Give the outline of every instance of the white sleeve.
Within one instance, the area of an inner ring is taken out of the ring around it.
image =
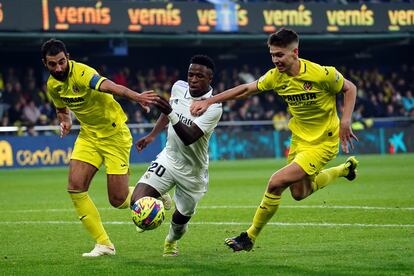
[[[207,110],[204,114],[196,118],[193,122],[205,133],[211,132],[217,125],[221,117],[222,113],[222,105],[220,104],[212,104]]]

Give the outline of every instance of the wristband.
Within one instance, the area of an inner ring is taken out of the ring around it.
[[[172,125],[174,125],[178,123],[179,122],[179,118],[175,112],[173,110],[171,113],[167,115],[168,118]]]

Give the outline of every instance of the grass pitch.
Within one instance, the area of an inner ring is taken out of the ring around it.
[[[359,175],[354,183],[342,179],[302,201],[296,203],[287,191],[282,198],[282,205],[270,224],[265,227],[252,252],[233,253],[223,245],[223,238],[236,235],[248,227],[263,193],[268,179],[273,172],[284,165],[284,160],[254,160],[213,162],[210,167],[210,181],[209,192],[201,201],[187,233],[179,243],[180,256],[175,258],[162,258],[162,247],[172,212],[167,212],[167,219],[160,228],[140,234],[136,232],[129,216],[129,211],[110,208],[106,193],[106,175],[99,171],[92,184],[90,194],[100,211],[103,222],[117,250],[117,256],[88,259],[81,257],[81,253],[92,250],[94,243],[78,221],[70,200],[66,192],[67,168],[18,170],[0,170],[0,275],[85,275],[147,275],[152,272],[158,275],[389,275],[414,275],[414,154],[391,156],[360,156]],[[132,186],[145,170],[147,166],[133,166],[130,181]],[[329,165],[337,165],[346,159],[343,155]]]

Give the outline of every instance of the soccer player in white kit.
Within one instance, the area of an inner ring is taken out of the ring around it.
[[[139,199],[145,196],[149,196],[157,198],[166,193],[175,186],[174,200],[175,204],[175,209],[168,234],[165,239],[163,256],[178,256],[177,242],[187,230],[188,223],[195,211],[196,205],[206,192],[208,185],[208,165],[209,161],[208,148],[209,139],[222,115],[222,104],[211,105],[205,113],[198,117],[192,116],[190,112],[190,107],[193,101],[201,100],[211,97],[213,90],[210,85],[214,74],[214,63],[211,58],[203,55],[196,55],[191,58],[191,63],[188,70],[187,82],[179,80],[172,86],[170,102],[161,97],[156,101],[155,106],[162,112],[156,124],[150,133],[136,142],[137,151],[141,151],[168,125],[168,136],[166,146],[158,155],[138,182],[131,198],[131,206]]]

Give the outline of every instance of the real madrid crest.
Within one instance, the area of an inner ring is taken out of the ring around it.
[[[74,84],[72,88],[74,93],[78,93],[79,92],[79,88],[76,86]]]
[[[303,85],[304,90],[307,91],[311,90],[312,88],[312,82],[306,81],[305,81]]]

